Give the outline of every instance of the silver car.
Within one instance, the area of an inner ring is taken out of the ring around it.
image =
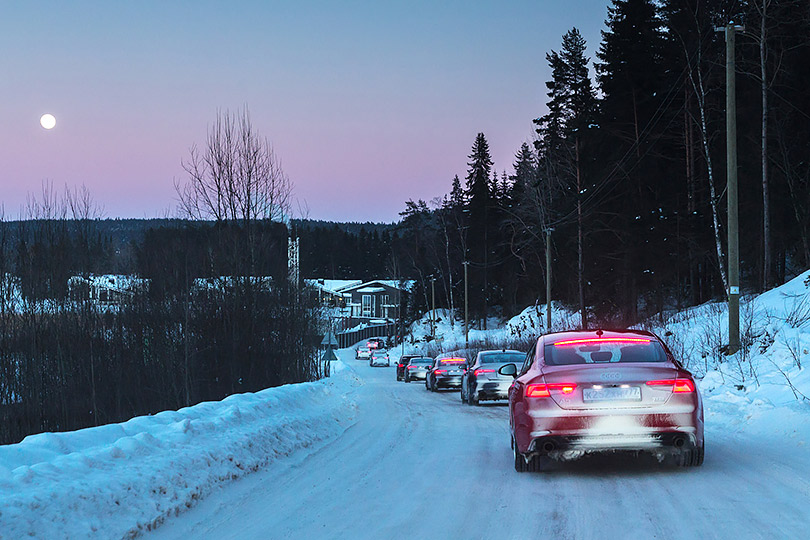
[[[525,358],[525,353],[513,350],[487,350],[478,353],[473,364],[462,379],[461,392],[461,401],[473,405],[478,405],[480,400],[489,400],[508,399],[508,391],[514,379],[510,376],[502,375],[497,372],[503,366],[510,363],[518,365],[522,364]]]
[[[390,367],[390,361],[389,356],[387,350],[383,349],[372,349],[370,354],[369,361],[369,366],[374,367],[378,367],[383,366]]]
[[[404,381],[408,383],[414,380],[425,380],[429,369],[430,369],[434,359],[427,357],[417,357],[410,359],[408,364],[405,368]]]

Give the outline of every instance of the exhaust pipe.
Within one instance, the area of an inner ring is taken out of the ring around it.
[[[683,437],[676,437],[673,442],[673,446],[676,448],[683,448],[686,442],[685,438]]]
[[[542,447],[541,447],[543,452],[548,453],[553,451],[556,447],[555,443],[552,440],[548,440],[543,442]]]

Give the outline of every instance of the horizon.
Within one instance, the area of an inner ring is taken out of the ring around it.
[[[479,5],[456,2],[434,5],[426,2],[386,5],[358,2],[335,6],[328,2],[307,2],[290,6],[247,1],[231,6],[145,3],[134,5],[29,3],[8,7],[0,24],[1,69],[7,73],[4,104],[0,110],[0,147],[4,164],[0,201],[7,219],[22,214],[29,194],[39,199],[43,182],[52,182],[57,191],[85,185],[109,218],[158,218],[176,215],[177,195],[172,182],[187,178],[180,164],[193,144],[202,144],[218,110],[249,108],[255,129],[270,141],[294,187],[294,216],[329,221],[396,222],[408,199],[429,201],[448,192],[454,175],[465,177],[469,152],[478,131],[487,135],[497,171],[511,172],[515,152],[534,137],[532,119],[544,114],[549,71],[544,54],[559,49],[562,35],[576,25],[588,41],[588,55],[594,57],[609,0],[578,0],[574,2],[546,2],[541,6],[519,0]],[[43,129],[38,120],[46,113],[56,116],[54,129]]]

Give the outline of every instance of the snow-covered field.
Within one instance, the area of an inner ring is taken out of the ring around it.
[[[723,304],[701,305],[650,325],[698,376],[706,412],[706,462],[698,469],[674,469],[651,459],[626,460],[617,456],[591,456],[539,474],[518,474],[513,470],[506,408],[502,403],[473,407],[461,404],[458,392],[428,393],[423,384],[395,382],[394,368],[371,368],[348,349],[339,351],[341,369],[328,381],[287,386],[103,427],[62,434],[36,435],[16,445],[0,447],[0,538],[117,538],[143,535],[158,538],[521,538],[534,535],[555,538],[806,538],[810,524],[810,375],[810,289],[808,272],[780,288],[746,301],[743,310],[743,350],[733,356],[724,356],[726,316]],[[499,339],[528,337],[542,331],[543,306],[531,307],[492,330],[471,332],[471,340],[494,343]],[[440,314],[437,333],[444,351],[464,347],[463,326]],[[575,323],[573,314],[554,308],[554,328]],[[429,332],[425,318],[413,327],[415,337]],[[395,361],[402,349],[394,349],[391,360]]]

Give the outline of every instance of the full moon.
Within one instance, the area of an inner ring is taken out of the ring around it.
[[[45,129],[49,130],[55,127],[56,123],[56,118],[51,114],[48,113],[41,116],[40,121],[41,126]]]

